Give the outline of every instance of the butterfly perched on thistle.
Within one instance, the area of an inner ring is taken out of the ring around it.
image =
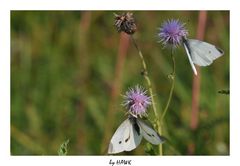
[[[164,142],[165,139],[161,136],[149,125],[139,117],[143,117],[148,116],[146,112],[149,105],[151,105],[151,98],[147,95],[147,91],[145,90],[141,87],[137,86],[128,90],[124,96],[124,101],[123,105],[127,108],[128,117],[118,128],[115,132],[111,139],[108,150],[108,153],[111,154],[119,153],[125,151],[130,151],[136,148],[140,143],[143,137],[149,142],[152,144],[157,145]]]
[[[177,20],[171,19],[173,20],[169,20],[165,21],[159,29],[159,31],[158,35],[160,39],[160,42],[165,46],[170,46],[173,48],[175,48],[182,44],[183,44],[184,47],[187,54],[187,56],[193,71],[195,75],[197,75],[197,71],[194,65],[195,64],[199,66],[207,66],[213,63],[214,60],[222,56],[224,53],[222,50],[211,44],[206,42],[194,39],[189,39],[187,38],[188,32],[185,27],[184,24]]]

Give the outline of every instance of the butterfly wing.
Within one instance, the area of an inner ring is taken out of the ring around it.
[[[157,132],[143,121],[141,119],[137,119],[137,123],[140,128],[140,131],[144,138],[151,143],[155,145],[157,145],[164,142],[164,138],[160,136]]]
[[[207,66],[211,64],[216,59],[222,56],[225,53],[220,49],[219,49],[215,46],[211,44],[201,41],[193,39],[188,39],[187,42],[188,40],[189,47],[191,51],[190,52],[191,57],[193,62],[194,63],[200,66]]]
[[[197,71],[193,63],[193,61],[191,57],[191,51],[189,46],[189,42],[188,44],[187,40],[184,40],[183,45],[187,54],[190,64],[195,75],[197,75]]]
[[[201,41],[194,39],[186,39],[183,44],[188,56],[188,58],[195,74],[196,76],[197,74],[197,72],[195,67],[194,64],[196,64],[200,66],[207,66],[211,64],[216,59],[222,56],[224,53],[222,50],[211,44]]]
[[[134,149],[140,144],[142,137],[140,133],[135,126],[135,124],[133,120],[128,118],[128,119],[125,120],[118,128],[111,139],[108,150],[108,153],[111,154],[119,153],[125,151],[130,151]]]
[[[125,151],[130,151],[136,148],[140,143],[142,139],[142,136],[140,132],[140,129],[136,122],[136,118],[132,117],[133,118],[129,118],[129,122],[131,123],[130,127],[131,126],[129,131],[131,132],[127,133],[126,131],[124,140],[124,144],[125,148],[124,146]]]

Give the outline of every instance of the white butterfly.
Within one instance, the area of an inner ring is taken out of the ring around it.
[[[220,49],[213,45],[205,42],[193,39],[184,39],[183,42],[184,47],[187,53],[188,58],[192,68],[195,75],[197,75],[197,71],[194,65],[195,64],[199,65],[200,66],[206,66],[210,65],[213,61],[214,60],[218,58],[224,54],[224,52]]]
[[[146,140],[155,145],[157,145],[164,142],[164,138],[160,136],[157,132],[140,119],[131,116],[123,122],[118,128],[111,139],[108,150],[108,154],[112,154],[119,153],[125,151],[130,151],[134,149],[139,145],[141,141],[143,136]]]

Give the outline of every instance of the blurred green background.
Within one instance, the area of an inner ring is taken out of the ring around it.
[[[117,32],[114,26],[114,13],[123,13],[119,11],[11,11],[11,155],[57,155],[60,145],[69,138],[68,155],[105,155],[112,135],[120,124],[126,117],[124,108],[121,106],[122,96],[128,88],[137,84],[147,87],[145,81],[140,73],[142,69],[141,62],[132,42],[126,36]],[[229,95],[219,94],[218,90],[229,89],[229,11],[208,11],[204,40],[217,46],[224,50],[225,55],[217,60],[209,67],[201,68],[201,92],[199,102],[199,122],[196,130],[190,129],[192,96],[192,85],[193,73],[183,48],[181,47],[175,50],[176,60],[176,82],[173,97],[163,125],[164,129],[163,135],[169,139],[171,143],[164,143],[164,155],[229,155]],[[160,114],[167,101],[171,85],[168,76],[172,71],[171,66],[170,49],[165,49],[158,43],[157,32],[163,21],[173,18],[182,20],[189,31],[189,38],[196,38],[199,11],[135,11],[134,15],[139,30],[133,35],[142,51],[146,61],[153,86],[157,108]],[[140,146],[133,151],[121,154],[138,155],[147,155],[146,150],[146,141],[142,140]],[[153,111],[149,108],[149,118],[153,121]]]

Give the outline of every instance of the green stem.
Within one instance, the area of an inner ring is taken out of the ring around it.
[[[170,77],[172,80],[172,84],[168,100],[165,108],[164,109],[163,113],[161,117],[161,121],[162,123],[165,116],[171,101],[174,88],[175,82],[175,67],[176,69],[175,63],[175,59],[173,53],[171,53],[171,55],[173,66],[173,71],[170,75]]]
[[[172,80],[172,84],[168,100],[165,108],[164,109],[163,113],[161,117],[161,119],[159,122],[159,118],[155,104],[154,98],[153,96],[152,85],[148,75],[147,67],[143,56],[142,53],[138,47],[135,40],[134,39],[132,35],[131,38],[137,50],[139,55],[142,62],[142,64],[144,71],[143,70],[143,75],[148,85],[149,89],[149,91],[153,105],[152,104],[153,109],[156,119],[157,128],[160,135],[162,135],[162,124],[167,111],[171,101],[173,93],[175,82],[175,68],[176,70],[175,59],[173,53],[173,48],[171,51],[171,55],[173,66],[173,71],[169,76]],[[161,143],[159,146],[159,155],[163,155],[163,147]]]
[[[163,154],[163,148],[162,144],[159,144],[159,155],[162,156]],[[158,129],[159,134],[162,135],[162,129],[161,124],[159,124]],[[159,122],[159,121],[158,120],[158,122]]]
[[[171,55],[173,66],[173,71],[169,76],[172,80],[172,84],[168,100],[163,112],[163,114],[161,116],[160,122],[161,122],[159,126],[159,130],[158,131],[161,136],[162,134],[162,124],[167,111],[171,101],[173,93],[175,82],[175,72],[176,68],[174,55],[173,54],[173,50],[171,50]],[[160,155],[163,155],[163,148],[161,143],[159,146],[159,151]]]
[[[151,97],[153,110],[156,117],[158,117],[158,114],[156,108],[154,99],[153,94],[152,85],[150,79],[148,75],[148,72],[146,64],[143,56],[141,51],[138,47],[135,40],[131,34],[131,38],[137,50],[141,60],[143,68],[144,72],[143,70],[143,75],[148,85],[149,91]]]
[[[155,115],[157,128],[159,133],[161,133],[161,127],[160,123],[159,118],[156,107],[153,95],[152,85],[150,79],[148,75],[148,72],[146,64],[143,56],[141,51],[138,47],[138,45],[137,45],[135,40],[134,39],[132,35],[131,38],[137,50],[139,55],[142,62],[143,69],[144,71],[143,70],[143,75],[148,85],[149,91],[151,98],[153,110]],[[160,155],[163,155],[162,150],[162,144],[160,144],[159,147],[161,150],[158,151],[160,151]]]

